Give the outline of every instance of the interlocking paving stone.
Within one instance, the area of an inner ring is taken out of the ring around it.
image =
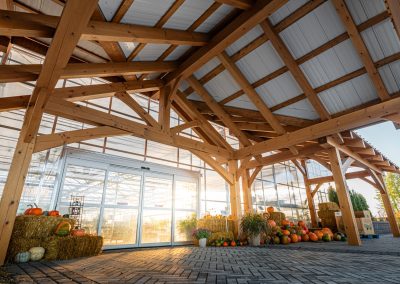
[[[66,261],[38,262],[6,266],[5,269],[11,274],[16,283],[172,283],[277,283],[323,283],[334,284],[341,283],[345,284],[354,283],[400,283],[400,256],[389,252],[396,252],[396,248],[390,250],[383,244],[377,245],[382,251],[377,251],[375,242],[369,247],[353,248],[336,243],[318,244],[314,247],[310,244],[303,245],[273,246],[256,248],[248,247],[209,248],[202,249],[195,247],[174,247],[130,250],[107,252],[99,256]],[[400,244],[397,240],[389,240],[390,244]]]

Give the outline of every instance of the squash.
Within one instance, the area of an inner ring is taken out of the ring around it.
[[[315,233],[318,238],[318,240],[322,240],[322,238],[324,234],[321,230],[316,230],[315,232],[314,230],[314,235]]]
[[[282,236],[280,240],[280,243],[286,245],[290,243],[289,237],[285,235],[286,236]]]
[[[50,212],[49,210],[48,216],[58,216],[56,217],[60,216],[59,211],[55,210],[51,210]]]
[[[17,253],[17,254],[14,259],[15,262],[18,263],[24,263],[29,261],[30,260],[30,256],[31,256],[30,252],[26,251],[27,252],[23,252]]]
[[[30,203],[28,206],[30,206],[24,211],[24,215],[32,215],[30,214],[33,207]]]
[[[286,218],[284,221],[283,219],[281,223],[282,225],[283,226],[289,226],[290,224],[290,223]]]
[[[289,230],[283,230],[282,233],[284,236],[289,236],[291,234]]]
[[[273,220],[268,220],[268,222],[269,226],[273,228],[276,227],[276,222]]]
[[[59,236],[65,236],[69,235],[69,234],[71,230],[71,225],[70,223],[66,221],[61,221],[57,226],[54,233]]]
[[[304,234],[302,237],[302,241],[304,242],[308,242],[310,239],[309,235],[308,234]]]
[[[330,228],[325,227],[321,229],[322,233],[327,234],[332,238],[330,239],[333,239],[333,235],[334,236]]]
[[[271,207],[267,207],[267,212],[269,213],[273,213],[274,211],[274,207],[273,207],[269,206]]]
[[[43,210],[36,205],[36,203],[34,203],[35,207],[32,206],[34,205],[27,205],[31,207],[27,209],[26,209],[24,213],[26,215],[35,215],[37,216],[42,215],[43,211]]]
[[[85,235],[85,229],[74,229],[71,231],[71,235],[74,236],[78,236],[80,237]]]
[[[309,237],[312,242],[317,242],[318,240],[318,238],[316,234],[314,233],[309,233]]]
[[[334,239],[336,241],[341,241],[342,237],[343,236],[339,233],[335,233],[334,236],[333,240]]]
[[[298,236],[295,234],[291,234],[290,237],[292,243],[297,243],[298,241]]]
[[[329,234],[323,234],[322,240],[325,242],[330,242],[331,240],[331,238]]]
[[[34,247],[29,250],[30,254],[30,260],[35,261],[42,259],[45,253],[45,249],[42,247]]]
[[[277,236],[276,235],[273,239],[273,243],[276,244],[280,244],[280,238]]]

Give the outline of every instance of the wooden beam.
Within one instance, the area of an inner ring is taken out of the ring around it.
[[[358,179],[364,178],[370,175],[370,174],[368,171],[364,170],[363,171],[359,171],[348,173],[345,174],[345,178],[348,179],[355,179],[360,178]],[[308,182],[311,184],[321,184],[334,181],[334,177],[332,176],[323,176],[325,177],[321,177],[308,179]]]
[[[265,34],[267,35],[275,49],[280,56],[282,60],[288,68],[291,73],[296,81],[302,89],[308,99],[323,121],[330,118],[329,113],[319,99],[317,94],[303,73],[283,41],[275,31],[269,21],[265,20],[260,24]]]
[[[170,101],[172,89],[171,86],[164,86],[164,87],[160,89],[159,105],[158,122],[161,127],[162,131],[169,131],[170,127],[170,120],[171,100]]]
[[[26,108],[28,105],[30,97],[29,95],[24,95],[26,96],[5,97],[0,98],[0,112],[10,111],[20,109]]]
[[[235,230],[234,234],[237,236],[240,230],[239,227],[239,219],[240,221],[242,215],[241,208],[240,187],[239,183],[236,181],[236,177],[235,177],[237,170],[238,167],[237,160],[229,160],[228,163],[228,170],[233,176],[233,183],[229,185],[231,186],[229,187],[230,193],[229,195],[230,199],[230,209],[231,215],[236,222],[235,223]]]
[[[208,154],[206,153],[195,150],[189,150],[205,162],[212,168],[231,185],[233,185],[235,181],[233,175],[230,173],[224,168],[214,159]]]
[[[192,120],[194,121],[187,122],[176,126],[171,128],[170,131],[172,135],[177,134],[185,130],[190,128],[197,127],[201,126],[201,125],[200,121],[196,120]]]
[[[243,174],[241,175],[242,179],[242,192],[244,208],[245,213],[249,213],[253,212],[252,200],[251,187],[249,184],[249,178],[250,178],[249,174],[249,170],[245,170]]]
[[[384,190],[380,191],[383,203],[391,229],[391,231],[393,235],[393,237],[400,237],[400,231],[399,226],[397,222],[396,216],[394,212],[392,204],[390,199],[388,193],[383,177],[380,173],[375,177],[374,175],[372,176],[376,183],[378,180],[382,185]]]
[[[83,28],[87,25],[89,18],[93,12],[97,2],[96,0],[81,1],[77,0],[69,0],[65,7],[55,33],[50,47],[47,53],[45,61],[29,103],[29,106],[26,112],[18,141],[0,203],[0,264],[1,266],[4,262],[14,223],[16,214],[23,189],[25,180],[34,149],[35,140],[42,116],[42,112],[47,100],[59,79],[62,70],[66,65],[80,37]]]
[[[348,240],[348,244],[356,246],[360,246],[361,242],[355,218],[353,207],[350,198],[349,192],[342,169],[340,154],[336,148],[333,148],[328,150],[330,161],[331,166],[334,179],[342,216],[345,229]]]
[[[123,0],[119,6],[113,17],[111,21],[115,23],[119,23],[125,15],[131,6],[133,4],[134,0]]]
[[[217,2],[228,5],[232,6],[236,8],[245,10],[251,8],[253,1],[249,0],[216,0],[216,2]]]
[[[351,166],[355,160],[351,157],[349,157],[342,162],[343,168],[344,173],[348,172],[347,171]]]
[[[395,29],[397,34],[398,38],[400,38],[400,2],[397,0],[385,0],[385,2],[387,9],[389,13]]]
[[[311,185],[308,181],[308,175],[307,171],[305,175],[303,175],[303,176],[306,192],[307,201],[310,213],[310,216],[312,227],[317,228],[318,226],[316,209],[315,205],[314,200],[311,189]],[[304,158],[301,162],[303,167],[303,168],[307,170],[306,161]]]
[[[379,103],[366,108],[325,121],[313,125],[293,132],[282,135],[278,137],[250,146],[238,150],[235,155],[238,158],[242,158],[248,155],[260,154],[266,152],[284,148],[308,141],[317,139],[324,136],[328,136],[343,131],[357,128],[369,124],[382,121],[382,117],[395,113],[398,113],[400,108],[400,98],[395,98],[388,101]]]
[[[94,21],[90,21],[82,32],[81,40],[99,41],[103,42],[107,41],[116,42],[134,42],[160,44],[189,45],[194,46],[203,46],[207,44],[208,40],[207,34],[195,32],[190,32],[174,29],[167,29],[144,26],[132,24],[123,24],[112,22]],[[0,34],[8,36],[33,37],[52,38],[56,27],[59,22],[59,17],[55,16],[0,10]]]
[[[331,2],[334,4],[334,5],[346,28],[350,38],[364,65],[377,91],[378,96],[384,101],[390,99],[389,94],[379,73],[375,66],[371,56],[362,38],[360,33],[358,32],[357,27],[353,20],[351,15],[344,1],[345,0],[335,0]]]
[[[156,128],[160,128],[160,126],[156,120],[146,111],[143,108],[139,103],[137,103],[135,99],[131,97],[132,96],[125,92],[120,92],[115,94],[115,96],[123,102],[139,115],[146,123],[148,125],[152,126]]]
[[[78,78],[103,77],[119,75],[130,75],[146,73],[150,73],[169,72],[173,70],[178,66],[176,62],[153,62],[123,62],[101,63],[76,63],[68,64],[61,72],[60,78],[64,79],[67,78]],[[42,69],[42,65],[36,64],[27,64],[25,65],[4,65],[0,66],[0,83],[15,82],[33,81],[37,80],[38,76]]]
[[[254,181],[261,170],[262,170],[263,166],[259,166],[255,168],[252,174],[251,174],[248,183],[249,181],[249,187],[251,187]]]
[[[285,4],[287,3],[287,0],[272,0],[270,1],[258,0],[251,8],[245,11],[236,18],[213,37],[206,46],[203,47],[198,50],[181,64],[179,68],[166,76],[166,82],[170,82],[177,77],[181,77],[185,79],[192,74],[202,66],[223,51],[227,47],[238,39],[244,34]]]

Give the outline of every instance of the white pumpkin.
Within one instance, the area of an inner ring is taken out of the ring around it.
[[[46,250],[42,247],[32,247],[29,251],[31,255],[30,258],[31,261],[36,261],[42,259],[44,255],[45,251]]]
[[[19,253],[15,256],[14,261],[17,263],[24,263],[29,261],[31,255],[30,252],[21,252]]]

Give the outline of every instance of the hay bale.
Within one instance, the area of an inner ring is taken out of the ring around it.
[[[22,215],[16,217],[12,235],[12,238],[43,239],[52,236],[58,224],[62,221],[66,221],[70,223],[73,228],[76,220],[66,218],[50,216],[38,216],[26,215]]]
[[[338,205],[336,204],[338,203],[332,202],[323,202],[325,203],[320,203],[318,204],[319,208],[319,210],[323,211],[336,210],[340,210]]]
[[[281,212],[273,212],[268,214],[270,215],[266,218],[269,220],[274,220],[278,226],[281,226],[281,222],[286,219],[285,214]]]
[[[205,218],[197,220],[197,228],[201,228],[206,229],[212,232],[235,231],[235,225],[234,220],[226,219],[225,217],[221,218],[217,218],[213,217],[211,218]]]
[[[319,218],[320,217],[322,219],[330,219],[335,217],[335,212],[337,212],[340,210],[319,210],[317,213]]]

